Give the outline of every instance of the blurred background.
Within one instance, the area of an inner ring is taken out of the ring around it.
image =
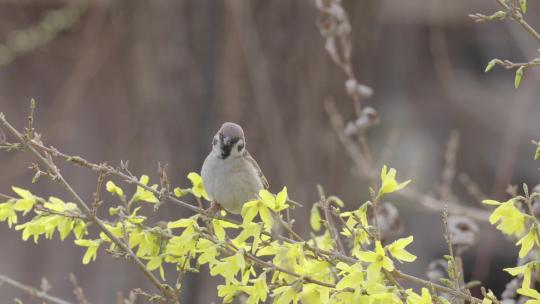
[[[311,1],[218,0],[166,1],[91,0],[81,7],[79,2],[57,0],[0,0],[0,109],[17,128],[25,127],[30,97],[37,99],[36,126],[45,143],[95,162],[117,165],[127,159],[133,174],[149,174],[156,183],[158,163],[168,164],[168,175],[175,186],[188,187],[187,172],[198,171],[210,148],[212,136],[225,120],[242,124],[248,139],[248,147],[261,166],[275,193],[287,184],[291,197],[307,206],[293,211],[297,230],[308,236],[310,205],[318,199],[316,184],[322,184],[328,194],[339,195],[351,210],[367,199],[369,182],[359,175],[330,125],[323,100],[331,96],[345,119],[354,119],[354,110],[344,88],[345,76],[329,57],[315,22],[319,13]],[[378,111],[382,122],[366,134],[375,160],[391,141],[388,164],[398,169],[398,180],[412,179],[415,190],[437,197],[447,142],[453,129],[460,133],[455,172],[467,174],[489,197],[504,199],[506,186],[526,182],[532,187],[538,183],[538,163],[533,161],[534,146],[529,141],[540,138],[539,68],[526,70],[520,90],[513,89],[513,72],[497,67],[485,74],[484,68],[493,57],[521,62],[534,58],[538,45],[517,25],[509,21],[476,24],[466,16],[470,13],[491,14],[499,9],[494,0],[470,1],[416,0],[343,0],[352,25],[353,65],[359,81],[374,88],[374,96],[366,102]],[[96,262],[85,267],[80,262],[85,249],[66,241],[22,242],[20,233],[0,224],[0,273],[36,287],[45,276],[53,286],[51,293],[74,301],[68,275],[74,273],[92,303],[114,303],[119,293],[128,294],[133,287],[151,288],[136,268],[101,251]],[[405,233],[416,235],[410,250],[419,257],[418,262],[403,269],[422,278],[429,262],[447,253],[440,213],[429,212],[418,203],[396,196],[389,198],[399,209]],[[479,279],[498,294],[510,278],[499,269],[514,265],[518,249],[490,226],[480,222],[480,237],[477,245],[464,256],[468,279]],[[11,184],[26,188],[43,197],[54,195],[69,199],[60,187],[44,178],[32,185],[31,159],[27,153],[1,153],[0,158],[0,192],[9,194]],[[186,303],[218,303],[215,285],[222,282],[203,273],[187,276],[182,297]],[[59,162],[63,174],[85,198],[90,199],[95,188],[97,174]],[[146,208],[152,221],[176,219],[190,214],[176,206],[164,205],[155,216]],[[17,297],[28,303],[39,303],[11,287],[1,286],[0,301],[7,304]],[[453,189],[461,203],[482,209],[479,202],[456,181]],[[534,28],[540,28],[540,3],[529,1],[526,19]],[[107,193],[108,205],[115,202]]]

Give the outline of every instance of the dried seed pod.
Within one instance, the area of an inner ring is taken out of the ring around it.
[[[452,241],[458,255],[460,255],[466,250],[470,247],[475,244],[476,238],[479,232],[479,228],[475,222],[469,218],[464,216],[448,216],[448,230],[450,234]]]
[[[349,121],[344,131],[347,135],[351,136],[365,132],[369,128],[376,125],[380,122],[380,118],[377,112],[374,108],[370,107],[365,107],[362,111],[361,116],[353,122],[354,121]]]
[[[357,91],[358,83],[356,79],[348,79],[345,83],[346,90],[349,95],[353,95]]]
[[[437,259],[429,263],[427,270],[426,271],[426,275],[430,281],[436,283],[440,283],[441,279],[445,279],[448,278],[447,271],[448,263],[446,260],[442,259]]]
[[[373,96],[373,90],[371,87],[361,84],[360,83],[357,87],[357,92],[361,97],[365,98],[369,98]]]
[[[336,32],[337,22],[334,17],[327,13],[323,12],[321,12],[321,13],[316,20],[318,28],[319,28],[320,32],[323,37],[327,37],[334,36]]]

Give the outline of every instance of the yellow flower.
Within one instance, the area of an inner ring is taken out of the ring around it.
[[[264,223],[267,229],[271,229],[273,225],[273,219],[271,211],[268,206],[262,199],[254,200],[244,203],[241,213],[243,220],[243,225],[250,224],[258,213],[260,217]],[[267,190],[261,190],[262,192]]]
[[[268,190],[264,189],[259,192],[259,199],[249,201],[244,204],[242,209],[241,214],[243,218],[243,226],[253,221],[254,217],[258,214],[263,222],[264,222],[267,229],[270,229],[273,225],[273,220],[272,211],[278,212],[285,209],[290,206],[286,203],[287,197],[287,189],[285,186],[277,195],[271,194]]]
[[[421,295],[421,296],[417,294],[410,289],[407,290],[407,304],[431,304],[432,302],[432,298],[427,288],[422,288]]]
[[[530,251],[533,247],[535,243],[539,246],[540,246],[539,240],[538,239],[536,225],[533,225],[527,234],[520,239],[516,244],[517,245],[521,245],[521,248],[519,252],[519,258],[524,258]]]
[[[370,263],[367,270],[368,277],[372,278],[377,276],[383,267],[386,271],[394,271],[394,265],[391,259],[387,257],[383,248],[380,241],[377,241],[375,245],[375,251],[362,251],[357,254],[358,258],[362,261]]]
[[[514,201],[515,200],[511,199],[506,202],[502,203],[492,200],[484,200],[483,203],[490,205],[498,205],[489,218],[491,224],[499,223],[496,228],[506,234],[511,235],[520,235],[525,229],[525,215],[514,205]]]
[[[83,264],[87,264],[91,261],[95,261],[97,253],[97,251],[101,243],[99,240],[92,240],[78,239],[80,240],[75,240],[75,244],[82,247],[87,247],[87,249],[83,257]]]
[[[513,276],[517,276],[523,274],[523,278],[522,287],[524,289],[529,289],[531,284],[532,274],[532,268],[536,262],[534,261],[523,265],[515,267],[502,269],[507,272],[511,275]]]
[[[310,218],[310,222],[311,228],[315,231],[319,231],[321,228],[321,216],[318,208],[316,204],[314,204],[311,209]]]
[[[150,191],[138,185],[136,191],[131,200],[131,201],[135,202],[139,201],[143,201],[151,203],[158,203],[159,201],[155,195]],[[149,177],[146,175],[142,175],[139,181],[142,185],[147,185],[149,181]],[[156,190],[158,186],[156,183],[155,185],[151,186],[152,189]]]
[[[525,304],[540,304],[540,292],[537,291],[537,290],[529,288],[519,288],[517,291],[518,294],[524,295],[532,299],[526,301]]]
[[[191,189],[193,193],[197,198],[201,198],[202,196],[205,200],[209,201],[210,200],[203,184],[202,178],[199,174],[194,172],[190,172],[187,177],[189,178],[192,183],[192,189]]]
[[[391,255],[399,261],[411,262],[415,261],[417,257],[406,250],[405,249],[406,246],[413,242],[413,237],[412,235],[407,238],[402,238],[393,242],[393,243],[388,246],[388,250]]]
[[[268,191],[264,189],[259,192],[259,196],[262,202],[269,208],[277,212],[278,212],[285,209],[290,206],[286,203],[288,194],[287,193],[287,187],[284,187],[278,194],[274,196],[273,194]]]
[[[364,282],[364,278],[363,269],[361,263],[358,263],[351,265],[346,264],[340,261],[335,267],[340,270],[340,274],[343,278],[337,283],[336,288],[338,290],[343,290],[347,288],[355,288],[362,282]]]
[[[268,295],[269,289],[267,285],[266,272],[263,272],[257,279],[253,279],[249,280],[254,284],[251,286],[245,286],[244,290],[249,296],[248,303],[259,303],[260,301],[264,303],[266,300]]]
[[[379,197],[385,194],[391,193],[399,190],[402,189],[409,184],[411,180],[408,180],[404,182],[398,184],[395,177],[396,175],[396,171],[394,168],[390,168],[389,172],[388,170],[387,172],[387,167],[388,166],[384,165],[381,171],[381,187],[379,190],[378,195]]]
[[[493,303],[493,299],[497,299],[496,298],[492,291],[490,289],[489,291],[486,296],[486,297],[483,298],[482,303],[483,304],[491,304]]]

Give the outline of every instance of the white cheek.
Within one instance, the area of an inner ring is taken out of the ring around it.
[[[235,144],[232,148],[230,153],[233,157],[241,155],[241,152],[238,151],[238,146],[236,145]]]

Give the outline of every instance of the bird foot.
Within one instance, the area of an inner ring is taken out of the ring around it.
[[[220,212],[222,208],[220,204],[215,201],[214,200],[211,204],[211,205],[206,211],[211,214],[215,215],[219,213]]]

